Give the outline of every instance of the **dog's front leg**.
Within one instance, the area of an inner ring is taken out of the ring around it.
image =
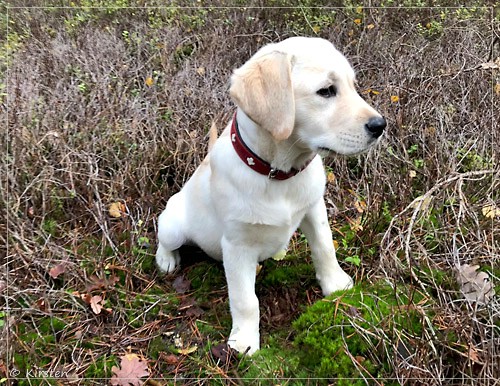
[[[350,276],[345,273],[339,265],[337,260],[333,243],[331,230],[329,224],[325,204],[322,198],[307,212],[300,226],[310,245],[317,278],[324,294],[326,296],[336,291],[351,288],[353,285],[353,281]]]
[[[257,255],[251,252],[253,248],[240,245],[223,238],[222,242],[223,254],[223,263],[228,286],[228,290],[231,314],[232,318],[232,328],[228,342],[229,346],[242,353],[252,354],[259,349],[259,304],[258,299],[255,293],[255,284],[257,261]]]

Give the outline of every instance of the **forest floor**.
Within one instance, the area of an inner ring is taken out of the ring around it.
[[[197,2],[173,1],[168,7],[155,0],[106,0],[44,1],[0,0],[0,69],[0,114],[7,130],[0,132],[2,173],[0,195],[0,305],[0,384],[11,385],[174,385],[221,384],[366,385],[500,385],[500,121],[500,12],[495,2],[473,1],[465,7],[453,1],[352,1],[319,7],[312,1]],[[262,45],[297,35],[319,36],[330,40],[348,57],[356,71],[360,94],[387,118],[388,128],[379,147],[355,158],[333,157],[325,159],[327,206],[340,264],[356,280],[354,289],[323,298],[311,263],[309,245],[299,230],[293,237],[286,256],[282,260],[269,259],[261,265],[256,287],[261,310],[261,350],[251,357],[228,351],[226,342],[231,326],[226,283],[222,266],[191,247],[182,250],[182,266],[171,275],[160,275],[154,261],[157,218],[169,197],[178,191],[207,153],[208,131],[212,120],[222,129],[235,109],[227,94],[230,72],[245,62]]]

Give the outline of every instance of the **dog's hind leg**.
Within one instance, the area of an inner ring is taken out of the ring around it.
[[[179,248],[186,243],[186,237],[184,233],[184,205],[182,193],[178,193],[170,198],[165,209],[158,218],[158,248],[156,254],[156,263],[161,271],[169,273],[173,272],[180,262]]]

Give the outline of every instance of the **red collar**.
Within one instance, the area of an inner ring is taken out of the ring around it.
[[[296,175],[307,167],[312,160],[309,160],[302,168],[298,169],[293,168],[288,172],[283,171],[272,167],[269,163],[265,161],[257,155],[246,145],[241,137],[236,118],[236,112],[234,113],[230,134],[231,136],[231,141],[236,152],[242,161],[253,170],[260,174],[265,175],[270,179],[281,180],[286,180]]]

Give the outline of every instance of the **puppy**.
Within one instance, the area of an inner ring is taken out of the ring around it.
[[[227,281],[232,321],[232,328],[228,342],[233,349],[251,354],[259,349],[259,304],[255,292],[256,267],[259,263],[286,248],[293,233],[299,227],[309,241],[317,278],[324,294],[352,287],[353,281],[341,268],[337,262],[323,196],[326,182],[321,156],[333,153],[352,155],[362,153],[378,142],[386,126],[386,120],[362,99],[356,91],[354,71],[344,56],[328,41],[318,38],[293,37],[277,43],[264,46],[241,67],[235,70],[231,78],[230,94],[237,107],[236,113],[205,159],[179,193],[171,197],[158,222],[158,246],[156,261],[161,271],[172,272],[179,263],[178,248],[185,244],[197,245],[215,259],[222,260]]]

